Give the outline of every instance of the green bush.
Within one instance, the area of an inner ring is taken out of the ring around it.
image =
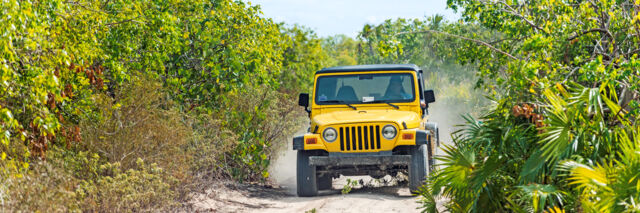
[[[0,176],[5,183],[2,193],[3,208],[8,210],[43,211],[155,211],[175,207],[175,202],[184,196],[190,188],[182,186],[192,181],[190,169],[192,156],[186,151],[186,145],[191,135],[191,130],[182,120],[184,116],[172,106],[160,84],[148,77],[137,77],[124,84],[113,97],[105,95],[96,95],[94,108],[100,115],[80,120],[82,140],[79,144],[71,133],[65,137],[60,137],[57,142],[51,145],[46,155],[47,161],[33,161],[31,168],[16,169],[6,170],[8,175]],[[6,168],[12,164],[3,164]]]
[[[195,153],[196,171],[205,172],[212,172],[215,176],[230,177],[240,181],[264,181],[269,175],[267,171],[274,150],[283,146],[287,136],[302,125],[300,118],[303,112],[297,105],[292,95],[285,94],[263,87],[250,88],[245,92],[232,94],[228,96],[229,101],[224,103],[226,110],[206,115],[201,115],[192,125],[196,134],[191,146]]]
[[[460,46],[455,55],[459,63],[474,65],[476,75],[480,77],[477,86],[488,90],[487,94],[496,104],[486,115],[477,120],[468,117],[460,132],[453,135],[455,146],[446,147],[444,155],[439,157],[443,167],[433,175],[423,193],[426,210],[435,211],[436,197],[447,197],[444,207],[451,212],[541,212],[545,211],[592,212],[636,212],[640,195],[638,177],[638,111],[639,83],[638,38],[632,37],[638,29],[635,7],[639,2],[615,1],[500,1],[493,3],[474,0],[449,0],[448,5],[462,14],[460,22],[446,27],[407,33],[400,35],[413,37],[422,34],[438,38],[442,36],[455,40]],[[388,47],[387,52],[405,44]]]
[[[103,116],[120,116],[105,114],[93,107],[95,101],[110,102],[106,96],[119,96],[124,82],[130,82],[140,74],[150,75],[169,91],[164,98],[180,104],[176,107],[163,108],[185,112],[195,109],[209,113],[224,109],[227,95],[246,92],[246,88],[263,86],[275,90],[281,84],[293,89],[288,80],[307,81],[308,72],[321,66],[323,57],[319,41],[313,33],[296,27],[290,29],[261,16],[259,7],[240,1],[221,0],[217,1],[191,0],[187,1],[87,2],[69,2],[57,0],[46,2],[25,2],[12,0],[0,5],[0,13],[5,15],[0,21],[0,27],[8,31],[0,36],[0,53],[3,59],[0,69],[0,134],[0,154],[7,170],[30,162],[23,157],[25,152],[15,149],[24,143],[32,156],[43,158],[48,147],[63,133],[83,120]],[[103,150],[112,160],[122,156],[123,166],[131,165],[136,157],[124,157],[127,153],[117,150],[109,151]],[[136,108],[122,110],[127,114]],[[97,131],[81,129],[86,132]]]

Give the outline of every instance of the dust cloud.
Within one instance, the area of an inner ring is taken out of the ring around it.
[[[438,125],[440,137],[440,146],[435,151],[436,156],[444,154],[442,150],[445,146],[454,146],[452,138],[452,133],[463,127],[458,126],[466,123],[466,121],[463,117],[463,115],[470,115],[477,119],[489,104],[486,98],[481,96],[474,96],[474,101],[463,103],[459,99],[440,101],[440,103],[436,97],[436,102],[431,104],[429,107],[429,122],[436,122]],[[436,161],[436,167],[442,162]]]
[[[440,142],[441,148],[443,144],[451,146],[453,144],[451,134],[456,131],[456,125],[462,124],[465,122],[461,115],[468,113],[470,109],[464,109],[468,107],[457,105],[442,103],[438,103],[437,101],[431,105],[429,109],[429,122],[436,122],[438,125],[440,137]]]
[[[285,144],[281,146],[280,145],[276,155],[274,155],[268,171],[270,175],[270,180],[276,183],[280,187],[286,190],[289,194],[296,195],[296,170],[297,152],[293,148],[292,141],[294,136],[303,135],[308,130],[308,125],[295,132],[293,135],[286,137],[286,141],[281,142]]]

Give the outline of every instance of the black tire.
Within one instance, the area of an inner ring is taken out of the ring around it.
[[[423,185],[425,181],[428,174],[429,165],[428,164],[428,149],[427,145],[423,144],[418,146],[413,147],[410,152],[411,154],[411,163],[409,166],[409,186],[410,190],[414,193],[418,191],[419,187]]]
[[[436,128],[436,145],[434,150],[429,150],[429,169],[430,167],[429,173],[431,173],[435,168],[435,157],[436,149],[438,149],[440,145],[439,130],[439,128]]]
[[[428,170],[429,168],[428,172],[430,173],[435,169],[434,164],[435,166],[434,152],[437,147],[433,146],[427,146],[428,148]]]
[[[439,133],[439,128],[436,128],[436,144],[438,148],[440,146]]]
[[[325,176],[321,176],[317,177],[318,186],[318,190],[327,190],[332,189],[332,178],[328,175],[323,175]]]
[[[296,177],[297,181],[297,192],[298,196],[303,197],[309,197],[316,196],[318,191],[317,179],[316,172],[316,167],[309,165],[309,158],[313,153],[308,151],[302,150],[297,151],[297,173]]]

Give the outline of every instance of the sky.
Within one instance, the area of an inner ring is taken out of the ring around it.
[[[249,0],[253,5],[257,4],[261,6],[264,16],[272,19],[277,22],[284,22],[288,24],[297,24],[305,26],[315,31],[321,37],[343,34],[351,37],[355,37],[365,24],[378,24],[389,18],[422,18],[438,14],[444,15],[447,20],[456,20],[460,17],[450,9],[446,9],[446,0]]]

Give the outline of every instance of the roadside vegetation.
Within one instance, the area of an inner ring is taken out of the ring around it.
[[[480,86],[488,90],[492,108],[479,117],[465,116],[466,121],[453,136],[453,146],[445,146],[439,171],[432,175],[422,194],[426,212],[438,212],[436,200],[446,198],[444,208],[453,212],[640,212],[640,148],[638,114],[640,64],[638,60],[638,48],[640,44],[638,16],[639,1],[518,1],[500,1],[484,2],[468,0],[451,0],[448,6],[462,12],[462,21],[451,26],[474,24],[482,28],[491,36],[486,38],[476,33],[442,29],[437,32],[428,29],[416,33],[464,36],[463,51],[457,51],[458,60],[464,64],[473,64],[476,68]]]
[[[378,63],[414,63],[424,69],[428,88],[436,90],[437,100],[430,109],[432,118],[447,129],[454,129],[450,145],[443,145],[439,168],[430,177],[420,195],[426,213],[445,209],[451,212],[640,212],[640,126],[636,123],[639,111],[640,1],[506,1],[448,0],[449,6],[462,14],[462,20],[451,22],[438,15],[416,20],[398,19],[364,27],[356,39],[341,35],[321,39],[305,27],[274,22],[262,16],[259,7],[240,1],[223,0],[209,1],[6,1],[0,4],[0,56],[0,210],[5,211],[165,211],[189,208],[183,205],[191,192],[205,190],[213,181],[230,180],[262,184],[271,176],[267,171],[273,153],[284,146],[285,138],[304,124],[305,112],[296,105],[297,93],[310,91],[314,71],[331,66]],[[436,202],[445,200],[445,206],[437,209]],[[343,193],[348,193],[354,184],[343,187]]]
[[[152,211],[189,208],[181,205],[190,192],[206,189],[213,180],[230,179],[242,182],[264,182],[269,175],[267,169],[274,145],[300,125],[301,110],[296,108],[295,99],[298,91],[308,86],[312,72],[324,66],[325,58],[319,38],[303,27],[280,24],[262,17],[259,7],[238,1],[54,1],[8,1],[0,4],[0,28],[5,30],[0,36],[0,143],[0,209],[8,211]]]

